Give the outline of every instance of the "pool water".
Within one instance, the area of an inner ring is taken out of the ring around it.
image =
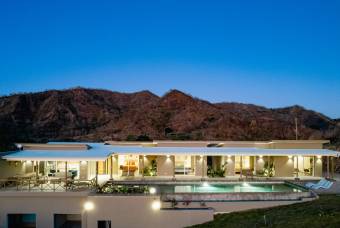
[[[221,193],[244,192],[300,192],[305,191],[301,188],[291,186],[287,184],[263,184],[251,183],[229,184],[210,184],[205,182],[201,184],[187,185],[161,185],[153,186],[158,193]]]

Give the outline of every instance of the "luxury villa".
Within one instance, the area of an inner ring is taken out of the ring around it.
[[[240,141],[175,141],[127,142],[110,141],[103,143],[68,143],[58,142],[43,144],[17,143],[18,151],[3,153],[0,162],[0,227],[159,227],[182,227],[212,220],[214,212],[225,212],[283,204],[312,199],[315,193],[288,182],[295,179],[308,180],[318,180],[323,177],[332,179],[334,172],[334,158],[339,157],[339,152],[323,148],[330,141],[324,140],[273,140],[260,142]]]

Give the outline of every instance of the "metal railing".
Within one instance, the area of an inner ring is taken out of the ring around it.
[[[96,190],[96,182],[95,178],[90,180],[78,180],[58,178],[40,177],[42,178],[23,178],[17,177],[15,178],[0,179],[0,191],[22,191],[35,192],[39,191],[44,192],[60,192],[73,191],[92,190]]]

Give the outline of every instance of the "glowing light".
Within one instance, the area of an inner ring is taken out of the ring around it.
[[[210,186],[209,183],[205,182],[203,182],[202,186],[205,187],[209,187]]]
[[[155,194],[157,192],[156,188],[152,187],[149,188],[149,193],[151,194]]]
[[[294,157],[290,155],[289,154],[288,158],[291,159]]]
[[[94,205],[93,202],[88,201],[84,203],[84,209],[87,211],[93,210],[94,209]]]
[[[318,155],[317,158],[320,159],[323,157],[320,155]]]
[[[85,161],[81,161],[81,165],[84,165],[88,162]]]
[[[170,155],[166,155],[167,158],[170,158]]]
[[[161,202],[159,201],[153,201],[151,205],[151,208],[154,210],[159,210],[161,207]]]
[[[259,158],[262,159],[263,157],[263,155],[259,155]]]
[[[249,187],[250,186],[249,183],[245,182],[243,182],[242,186],[245,187]]]

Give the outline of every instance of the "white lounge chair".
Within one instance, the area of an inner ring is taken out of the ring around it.
[[[324,179],[322,179],[318,182],[317,183],[309,182],[305,184],[305,187],[310,188],[321,186],[325,184],[326,182],[327,184],[327,180],[323,178]]]
[[[325,189],[329,189],[333,184],[334,183],[330,181],[326,181],[328,182],[324,184],[319,186],[314,186],[311,188],[316,189],[321,189],[319,188]]]

